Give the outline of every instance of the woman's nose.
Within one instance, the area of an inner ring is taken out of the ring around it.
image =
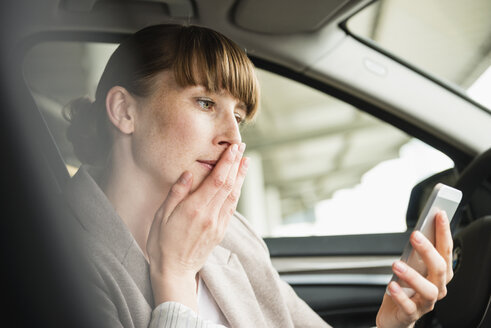
[[[241,136],[238,123],[234,113],[224,115],[223,119],[218,122],[217,130],[217,134],[215,138],[214,143],[224,147],[225,148],[232,144],[241,144]]]

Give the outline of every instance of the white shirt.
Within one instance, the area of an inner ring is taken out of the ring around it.
[[[208,320],[216,324],[220,324],[224,326],[228,326],[228,323],[220,308],[218,306],[203,280],[199,277],[197,296],[197,300],[198,304],[199,314],[203,319]]]

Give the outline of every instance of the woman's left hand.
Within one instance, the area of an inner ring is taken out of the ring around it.
[[[377,327],[406,327],[411,326],[423,315],[433,309],[436,302],[446,296],[447,291],[446,286],[453,276],[452,263],[452,258],[453,242],[448,219],[446,213],[442,211],[436,215],[435,226],[435,246],[432,245],[430,241],[419,232],[414,231],[409,239],[415,251],[417,251],[425,263],[428,269],[428,275],[424,277],[403,262],[398,261],[393,264],[393,271],[399,278],[410,286],[416,292],[412,297],[408,297],[403,291],[397,282],[391,282],[388,287],[391,295],[385,294],[382,304],[377,315]]]

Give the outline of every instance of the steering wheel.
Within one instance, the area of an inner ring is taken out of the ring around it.
[[[434,310],[420,320],[424,327],[490,327],[491,315],[491,214],[487,211],[488,215],[475,219],[455,234],[453,255],[454,269],[454,277],[447,286],[448,292],[445,298],[436,303]],[[457,180],[455,187],[463,192],[463,197],[459,209],[461,214],[473,196],[482,197],[488,197],[488,201],[480,199],[483,204],[489,204],[490,191],[474,195],[484,181],[491,176],[491,148],[475,158],[464,170]],[[461,215],[456,215],[452,223],[453,232],[457,227]]]

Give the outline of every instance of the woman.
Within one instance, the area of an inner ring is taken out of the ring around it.
[[[253,65],[239,47],[221,34],[202,27],[170,25],[160,25],[143,29],[125,40],[112,55],[100,80],[94,103],[84,98],[71,103],[69,115],[71,125],[68,135],[80,160],[85,163],[67,187],[67,197],[81,224],[92,265],[92,278],[98,311],[108,327],[183,327],[200,325],[242,327],[322,327],[327,325],[279,277],[271,264],[265,244],[235,210],[249,161],[243,157],[245,146],[241,141],[238,124],[256,115],[259,93]],[[445,295],[445,286],[452,277],[451,258],[452,241],[447,220],[443,212],[436,221],[437,241],[435,249],[424,237],[414,233],[410,240],[428,265],[429,275],[423,277],[398,261],[394,266],[394,272],[416,290],[416,295],[409,299],[395,282],[388,285],[392,296],[385,295],[377,320],[379,327],[408,327]]]

